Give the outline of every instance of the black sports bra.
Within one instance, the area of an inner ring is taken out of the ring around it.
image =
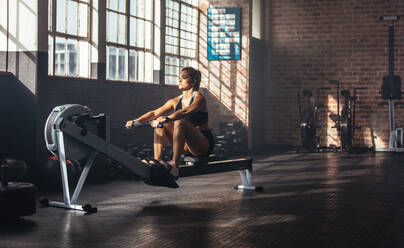
[[[192,113],[186,116],[185,118],[195,126],[199,126],[203,124],[208,122],[208,114],[207,112],[199,111],[198,112]],[[182,95],[175,109],[176,111],[182,109],[182,100],[183,96]],[[194,92],[190,101],[190,105],[193,102],[196,92]]]

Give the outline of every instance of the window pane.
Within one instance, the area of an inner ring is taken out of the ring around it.
[[[137,6],[137,0],[130,0],[130,15],[135,16],[136,16]]]
[[[160,29],[156,24],[154,27],[154,50],[156,55],[160,55]]]
[[[153,15],[153,1],[151,0],[146,0],[145,3],[145,18],[146,20],[150,20],[151,22]]]
[[[154,66],[154,70],[160,70],[160,56],[155,55],[153,59]],[[155,79],[154,82],[156,82]]]
[[[137,81],[136,77],[137,73],[137,68],[138,70],[137,63],[136,51],[131,50],[129,53],[129,80],[132,81]]]
[[[112,79],[116,79],[116,48],[114,47],[108,47],[107,51],[108,51],[107,63],[108,69],[108,73],[107,78]]]
[[[67,45],[67,51],[66,64],[68,65],[67,70],[67,75],[72,76],[77,76],[78,74],[78,58],[77,60],[78,54],[78,50],[77,41],[73,40],[68,40]]]
[[[80,10],[79,8],[80,13],[79,26],[79,36],[86,37],[87,37],[88,23],[87,25],[88,11],[88,5],[84,4],[80,4]]]
[[[55,75],[64,75],[65,73],[65,40],[64,38],[56,37],[55,56]]]
[[[144,57],[144,53],[143,51],[139,51],[137,52],[138,56],[138,81],[143,82],[144,82],[144,72],[145,64]]]
[[[137,33],[141,35],[138,35],[137,37],[137,46],[140,47],[144,47],[144,21],[139,19],[137,21]]]
[[[144,5],[144,0],[137,0],[137,15],[135,16],[142,18],[144,18],[144,10],[145,12]],[[148,1],[152,1],[150,0],[145,0]]]
[[[79,42],[80,47],[79,54],[79,76],[84,77],[89,77],[89,46],[88,42],[82,41]]]
[[[108,12],[107,15],[107,28],[108,26],[107,35],[107,41],[112,42],[117,42],[118,32],[117,28],[118,22],[117,18],[118,18],[116,13],[112,12]]]
[[[160,12],[161,7],[160,0],[155,0],[154,3],[154,15],[155,13],[154,20],[156,22],[154,22],[159,28],[160,26],[160,20],[161,10]]]
[[[150,49],[152,45],[152,26],[151,22],[147,22],[146,20],[145,25],[145,48]]]
[[[60,32],[65,32],[65,14],[66,16],[65,10],[66,12],[65,0],[57,0],[57,15],[56,13],[57,19],[57,31]]]
[[[181,58],[180,61],[180,67],[183,68],[188,66],[187,60],[183,58]]]
[[[130,40],[130,45],[132,46],[136,46],[137,29],[137,22],[136,18],[131,17],[130,20],[130,34],[129,32]]]
[[[117,6],[118,8],[118,5],[117,0],[108,0],[108,3],[107,8],[109,8],[113,10],[118,10]]]
[[[48,38],[48,73],[49,75],[53,75],[53,37],[49,35]]]
[[[119,11],[123,13],[127,12],[126,11],[126,0],[119,0]]]
[[[126,42],[126,19],[125,15],[119,15],[119,19],[118,34],[118,43],[123,44],[127,43]]]
[[[166,84],[173,85],[179,84],[178,83],[177,77],[173,76],[166,76],[165,79]]]
[[[179,12],[179,3],[177,2],[173,2],[173,9],[177,12]]]
[[[117,51],[119,51],[118,64],[118,80],[126,80],[126,49],[121,48]]]
[[[67,32],[68,34],[77,35],[78,25],[78,6],[77,2],[69,1],[68,2],[68,17],[67,28]]]
[[[145,82],[153,82],[153,57],[151,53],[145,53]]]

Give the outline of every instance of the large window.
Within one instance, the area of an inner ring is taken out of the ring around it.
[[[160,82],[160,72],[164,66],[165,75],[164,79],[166,84],[176,84],[180,68],[187,66],[197,67],[198,51],[198,25],[199,13],[198,6],[199,0],[166,0],[165,9],[161,9],[161,0],[105,0],[105,5],[101,5],[103,10],[105,6],[105,25],[98,25],[98,3],[104,3],[97,0],[48,0],[49,15],[48,20],[49,67],[48,69],[49,75],[76,77],[95,77],[96,67],[92,68],[92,62],[97,63],[99,59],[106,62],[106,79],[111,80],[134,82]],[[166,11],[165,27],[160,27],[160,21],[161,11]],[[160,44],[161,33],[165,33],[165,45]],[[105,54],[97,54],[100,46],[105,49]],[[105,44],[103,39],[98,40],[100,34],[105,33]],[[165,54],[160,54],[160,46],[164,46]]]
[[[107,79],[125,81],[148,82],[153,82],[153,74],[155,50],[153,44],[153,36],[156,23],[155,24],[154,5],[159,0],[107,0],[107,64]]]
[[[48,0],[49,15],[48,20],[48,30],[49,34],[48,38],[49,66],[48,71],[49,75],[54,75],[78,77],[90,77],[90,61],[91,55],[90,38],[90,29],[91,23],[90,8],[91,0]]]
[[[199,15],[198,6],[199,0],[166,0],[166,25],[165,50],[166,54],[165,61],[165,84],[178,84],[179,69],[188,66],[197,67],[198,27],[198,21]]]

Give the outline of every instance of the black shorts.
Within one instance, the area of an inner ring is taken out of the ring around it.
[[[211,131],[209,130],[211,129],[207,129],[205,130],[201,130],[201,133],[205,136],[208,141],[209,145],[208,154],[206,155],[210,155],[213,150],[215,143],[213,135]]]

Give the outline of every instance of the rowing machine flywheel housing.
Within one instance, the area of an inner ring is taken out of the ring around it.
[[[87,120],[91,120],[91,118],[78,118],[81,116],[92,116],[91,110],[86,106],[81,105],[77,104],[68,104],[66,105],[58,106],[53,109],[46,122],[44,132],[46,145],[48,150],[54,155],[59,157],[57,140],[56,136],[57,130],[63,123],[63,119],[67,118],[67,119],[71,121],[75,121],[78,126],[85,127],[86,132],[90,132],[97,133],[97,124]],[[73,160],[79,160],[88,157],[91,151],[89,147],[74,139],[67,135],[63,136],[64,142],[66,158]]]

